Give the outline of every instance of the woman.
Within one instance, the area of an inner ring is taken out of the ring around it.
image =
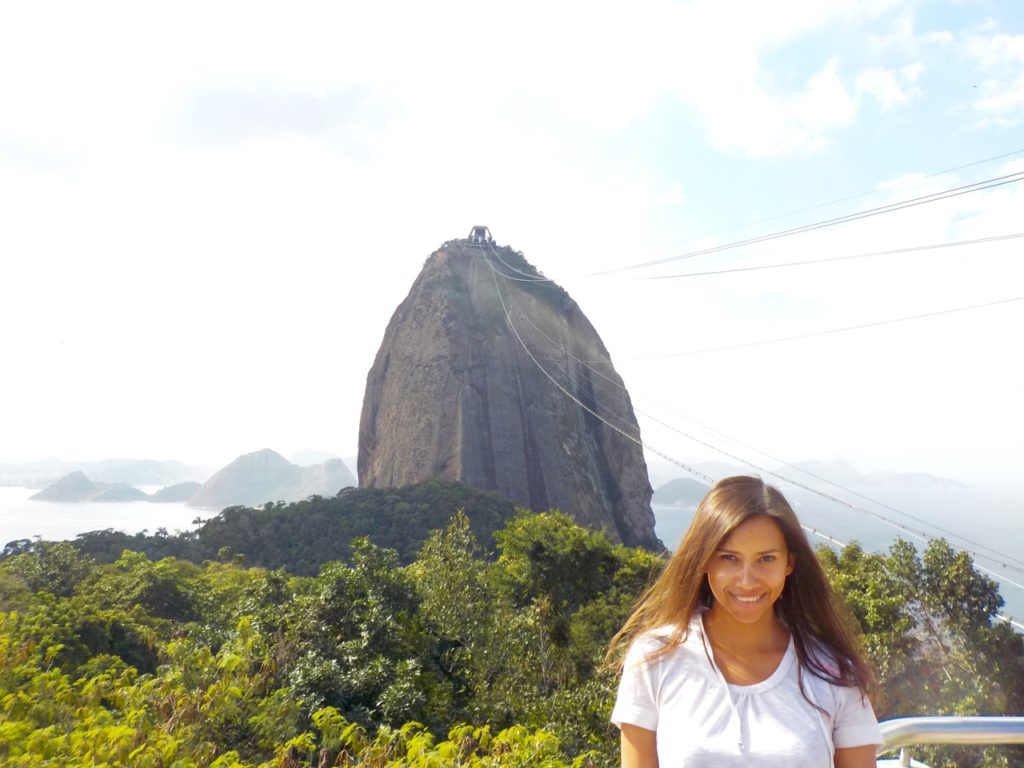
[[[873,677],[837,607],[837,600],[791,507],[777,490],[755,477],[732,477],[721,480],[705,495],[681,544],[611,644],[608,659],[621,658],[621,650],[628,646],[612,720],[621,730],[622,768],[682,768],[739,766],[873,768],[881,733],[865,692]]]

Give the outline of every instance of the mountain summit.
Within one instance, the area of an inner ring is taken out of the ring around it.
[[[451,480],[500,493],[520,505],[539,511],[556,508],[628,545],[660,548],[650,504],[652,492],[641,447],[621,433],[639,437],[639,429],[628,395],[597,332],[567,292],[543,276],[516,251],[494,244],[487,229],[476,226],[468,239],[450,241],[430,255],[405,300],[396,308],[368,377],[360,423],[358,467],[360,487],[403,486],[433,478]]]

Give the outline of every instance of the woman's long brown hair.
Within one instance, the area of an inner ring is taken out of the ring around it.
[[[671,628],[666,643],[654,653],[655,657],[669,653],[685,640],[690,620],[698,607],[710,607],[713,599],[706,577],[707,564],[723,540],[746,520],[763,515],[774,520],[783,534],[789,553],[794,559],[794,567],[775,606],[776,614],[791,633],[800,668],[830,683],[867,690],[874,685],[873,672],[857,646],[854,629],[844,618],[839,598],[834,592],[790,505],[780,492],[757,477],[737,476],[722,479],[712,487],[701,502],[686,534],[656,581],[644,594],[623,627],[612,639],[605,660],[606,665],[616,670],[621,669],[626,648],[638,637],[651,630]]]

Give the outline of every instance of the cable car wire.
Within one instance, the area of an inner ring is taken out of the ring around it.
[[[631,361],[657,360],[706,354],[787,342],[828,335],[924,319],[1024,301],[1024,295],[989,302],[952,308],[921,314],[817,331],[807,333],[748,342],[665,354],[625,358],[624,360]]]
[[[714,482],[709,476],[642,441],[639,436],[631,434],[625,430],[608,421],[594,410],[589,407],[557,381],[539,362],[523,341],[511,318],[503,296],[497,281],[498,274],[488,258],[487,263],[492,269],[492,276],[497,294],[507,322],[520,345],[535,365],[555,387],[578,406],[627,439],[678,466],[688,472],[709,482]]]
[[[1024,147],[1013,151],[931,173],[921,176],[917,176],[873,189],[825,202],[815,204],[802,208],[753,221],[713,233],[709,237],[720,235],[800,214],[880,193],[898,189],[904,186],[969,168],[978,166],[1024,153]]]
[[[1024,237],[1024,232],[968,240],[948,242],[839,256],[827,257],[800,261],[732,268],[726,269],[653,276],[638,278],[644,280],[660,280],[718,275],[793,267],[889,255],[904,254],[932,250],[990,243]]]
[[[533,274],[517,268],[507,263],[493,246],[492,244],[487,243],[492,253],[505,268],[525,277],[519,278],[507,275],[502,275],[508,279],[517,280],[523,282],[553,282],[555,281],[538,274]]]
[[[725,251],[817,230],[944,200],[1017,182],[1024,180],[1024,171],[1022,171],[902,201],[772,233],[720,245],[692,251],[679,255],[591,273],[585,276],[592,277],[604,276]]]

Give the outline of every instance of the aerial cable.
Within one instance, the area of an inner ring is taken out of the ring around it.
[[[801,523],[801,528],[803,528],[805,532],[820,538],[832,544],[841,550],[848,546],[846,543],[836,539],[830,535],[819,530],[811,526]]]
[[[736,344],[664,354],[625,358],[626,361],[640,361],[665,359],[713,353],[793,341],[821,336],[906,322],[1003,305],[1024,300],[1024,295],[989,302],[945,309],[928,313],[876,321],[850,326],[828,329],[785,337],[780,337]],[[604,361],[593,361],[600,363]]]
[[[920,176],[916,176],[893,184],[889,184],[875,189],[820,203],[753,221],[713,233],[709,236],[716,236],[800,214],[868,196],[901,188],[907,185],[991,162],[1024,153],[1024,147],[1013,151]]]
[[[903,254],[931,250],[981,244],[1024,237],[1024,232],[960,241],[948,242],[848,255],[828,257],[799,261],[762,265],[756,265],[726,269],[653,276],[638,278],[644,280],[659,280],[719,275],[762,270],[776,269],[889,255]]]
[[[692,251],[679,255],[597,272],[589,273],[587,277],[603,276],[730,250],[744,246],[756,244],[863,219],[935,202],[1024,180],[1024,171],[1014,173],[882,206],[780,231],[725,244]]]
[[[491,269],[495,288],[507,322],[520,345],[530,358],[534,364],[554,386],[581,408],[627,439],[678,466],[688,472],[709,482],[714,482],[711,477],[651,446],[646,444],[636,435],[632,434],[608,421],[588,406],[563,386],[543,367],[523,341],[511,318],[497,280],[498,274],[488,258],[487,262]]]
[[[590,408],[564,387],[542,366],[523,341],[511,318],[497,282],[497,272],[488,260],[488,264],[492,269],[492,276],[498,297],[505,315],[506,320],[516,337],[520,345],[540,371],[565,395],[580,407],[603,423],[642,448],[645,448],[687,471],[709,482],[715,482],[709,476],[645,443],[638,436],[633,435],[608,421],[595,411]]]
[[[549,278],[544,277],[538,274],[533,274],[517,268],[507,263],[501,256],[497,250],[490,242],[485,243],[494,257],[498,259],[505,268],[525,277],[518,278],[508,275],[501,275],[508,279],[517,280],[523,282],[555,282]]]
[[[504,279],[518,282],[529,283],[554,282],[546,278],[522,277],[518,277],[514,275],[507,274],[497,269],[492,267],[493,271]]]
[[[993,561],[1005,568],[1024,573],[1024,569],[1011,564],[1015,562],[1024,567],[1022,562],[995,549],[867,496],[787,462],[711,428],[697,424],[749,449],[851,495],[858,497],[980,549],[987,550],[988,554],[960,546],[956,547],[972,555]],[[876,512],[862,508],[815,488],[792,480],[782,475],[729,452],[711,443],[694,436],[634,406],[635,412],[689,439],[743,464],[826,499],[875,518],[924,542],[930,541],[934,536],[924,530],[913,528],[890,519]],[[531,327],[549,343],[560,348],[564,354],[621,390],[626,391],[626,387],[572,354],[563,344],[553,339],[537,326],[512,298],[512,303]],[[626,403],[627,398],[610,394]],[[520,335],[516,332],[521,344],[525,347]],[[531,357],[537,358],[527,350]]]

